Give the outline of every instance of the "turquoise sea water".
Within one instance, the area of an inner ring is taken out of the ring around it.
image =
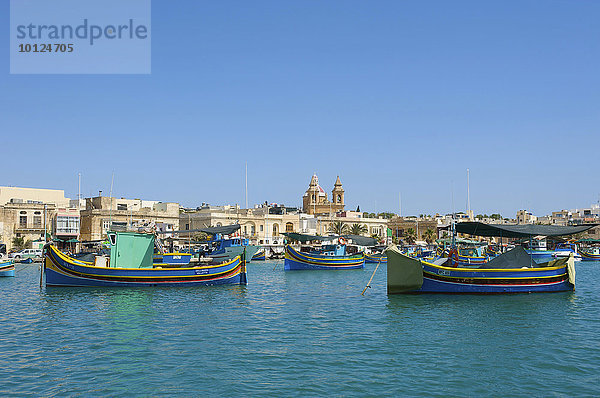
[[[577,291],[568,293],[491,296],[447,295],[387,296],[385,292],[385,266],[381,266],[365,296],[359,296],[376,265],[353,271],[311,271],[283,272],[283,263],[263,262],[248,265],[248,286],[189,288],[102,289],[98,288],[38,288],[39,269],[38,265],[17,265],[16,278],[0,278],[0,396],[323,396],[328,395],[459,396],[600,396],[600,262],[577,263]]]

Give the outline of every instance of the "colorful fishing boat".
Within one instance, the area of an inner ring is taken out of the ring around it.
[[[382,253],[376,253],[370,254],[364,253],[365,259],[365,263],[374,263],[376,264],[380,262],[385,263],[387,262],[387,257]]]
[[[112,232],[108,233],[110,243],[110,257],[96,256],[93,262],[81,261],[66,255],[50,244],[44,248],[44,270],[46,286],[125,286],[129,287],[140,286],[203,286],[227,284],[246,284],[246,263],[243,257],[237,257],[221,264],[215,265],[188,267],[163,267],[153,262],[154,240],[154,234],[124,232]]]
[[[600,261],[600,247],[590,247],[588,248],[583,248],[579,250],[579,253],[584,261]]]
[[[451,267],[444,265],[450,261],[443,259],[432,263],[410,257],[403,254],[393,245],[385,251],[388,257],[387,270],[387,288],[388,294],[408,293],[479,293],[483,294],[508,293],[551,292],[574,290],[575,282],[575,270],[573,257],[558,259],[542,264],[535,263],[525,251],[520,247],[497,257],[479,268]]]
[[[403,255],[397,247],[393,246],[386,250],[388,261],[387,265],[388,293],[513,293],[569,291],[574,289],[575,281],[575,260],[573,252],[567,257],[553,259],[542,263],[537,262],[523,247],[519,246],[490,260],[476,268],[472,267],[457,266],[450,258],[439,258],[432,262],[420,260]],[[453,232],[484,237],[529,238],[536,236],[562,236],[575,234],[585,231],[595,225],[576,226],[516,225],[493,225],[476,222],[464,222],[453,225]]]
[[[313,251],[306,253],[295,249],[289,245],[286,246],[284,267],[285,270],[341,270],[360,269],[364,267],[365,257],[363,253],[355,255],[346,255],[346,245],[336,244],[338,245],[323,245],[322,249]]]
[[[262,248],[261,248],[252,256],[251,260],[254,261],[265,261],[266,259],[266,254],[264,249]]]
[[[483,251],[483,246],[477,247],[471,247],[459,248],[457,257],[459,266],[476,266],[481,265],[487,262],[488,258]]]
[[[14,277],[15,273],[15,268],[14,264],[12,260],[0,260],[0,277]]]

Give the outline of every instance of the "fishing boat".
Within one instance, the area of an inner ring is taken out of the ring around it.
[[[254,261],[265,261],[266,259],[266,254],[265,250],[261,248],[252,256],[251,260]]]
[[[205,286],[227,284],[246,284],[246,263],[243,256],[215,265],[187,267],[166,267],[153,263],[154,239],[154,234],[126,232],[109,232],[110,256],[96,256],[93,262],[82,261],[71,257],[60,251],[52,244],[47,244],[44,249],[44,261],[43,265],[46,286],[125,286],[129,287],[142,286]]]
[[[260,247],[256,245],[250,245],[248,239],[231,235],[241,228],[239,224],[232,224],[234,225],[221,226],[205,228],[198,230],[212,236],[212,239],[208,243],[210,248],[206,256],[211,258],[210,264],[217,264],[222,262],[231,260],[236,257],[241,256],[244,252],[249,263]]]
[[[382,253],[374,253],[370,254],[364,253],[365,259],[365,263],[375,263],[375,264],[380,262],[384,263],[387,262],[387,257]]]
[[[363,253],[352,255],[346,255],[346,245],[340,244],[323,245],[321,249],[312,251],[308,253],[302,252],[289,245],[286,246],[284,266],[284,270],[341,270],[360,269],[364,267],[365,257]]]
[[[15,268],[14,264],[12,260],[0,260],[0,277],[14,277],[15,273]]]
[[[479,246],[480,247],[471,247],[459,248],[457,257],[459,266],[475,266],[480,265],[486,263],[488,259],[487,255],[485,255],[483,247]]]
[[[388,294],[405,293],[479,293],[486,294],[572,291],[575,285],[575,275],[574,256],[553,259],[539,264],[523,247],[517,247],[492,259],[476,268],[456,265],[448,258],[441,258],[431,262],[409,257],[401,253],[397,247],[392,246],[385,250],[388,258],[387,269],[387,286]],[[559,236],[575,234],[586,230],[594,226],[567,227],[528,225],[491,225],[475,222],[465,222],[456,225],[455,232],[466,234],[492,237],[522,238],[528,236]]]
[[[575,271],[573,257],[554,260],[543,264],[538,264],[532,261],[527,253],[520,247],[495,258],[480,268],[454,267],[446,266],[447,258],[432,263],[407,256],[401,253],[396,246],[392,246],[385,251],[388,257],[387,270],[387,294],[408,293],[523,293],[537,292],[568,291],[574,289],[575,279]]]
[[[571,243],[559,243],[551,250],[547,250],[546,239],[531,239],[527,251],[537,262],[548,261],[552,259],[568,257],[572,255],[574,256],[575,261],[581,261],[582,257],[578,252],[576,245]]]
[[[591,247],[583,249],[583,248],[579,250],[579,254],[581,255],[583,261],[600,261],[600,247]]]

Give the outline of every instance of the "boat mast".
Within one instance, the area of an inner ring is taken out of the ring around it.
[[[246,160],[245,167],[245,206],[247,210],[248,208],[248,181],[247,166],[247,162]]]
[[[470,209],[470,187],[469,174],[470,172],[468,168],[467,169],[467,215],[470,221],[471,218],[470,213],[471,215]]]
[[[109,221],[109,230],[113,229],[112,228],[112,218],[113,202],[112,195],[113,191],[114,177],[114,172],[113,170],[112,174],[110,190],[109,196],[110,198],[110,202]]]

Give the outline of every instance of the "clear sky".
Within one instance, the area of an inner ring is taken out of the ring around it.
[[[115,171],[114,196],[178,202],[188,206],[244,203],[244,163],[248,162],[249,203],[269,201],[298,206],[312,174],[316,172],[323,187],[330,192],[338,174],[346,191],[347,208],[369,211],[398,211],[398,193],[402,192],[402,214],[450,212],[454,200],[456,211],[466,208],[466,169],[470,168],[471,208],[477,213],[499,212],[512,218],[521,207],[540,215],[556,209],[588,206],[600,198],[600,0],[534,1],[156,1],[152,3],[152,75],[9,75],[9,1],[0,2],[2,72],[0,76],[0,129],[2,140],[2,185],[63,189],[69,197],[77,195],[77,173],[82,172],[82,192],[85,196],[110,191],[111,173]]]

